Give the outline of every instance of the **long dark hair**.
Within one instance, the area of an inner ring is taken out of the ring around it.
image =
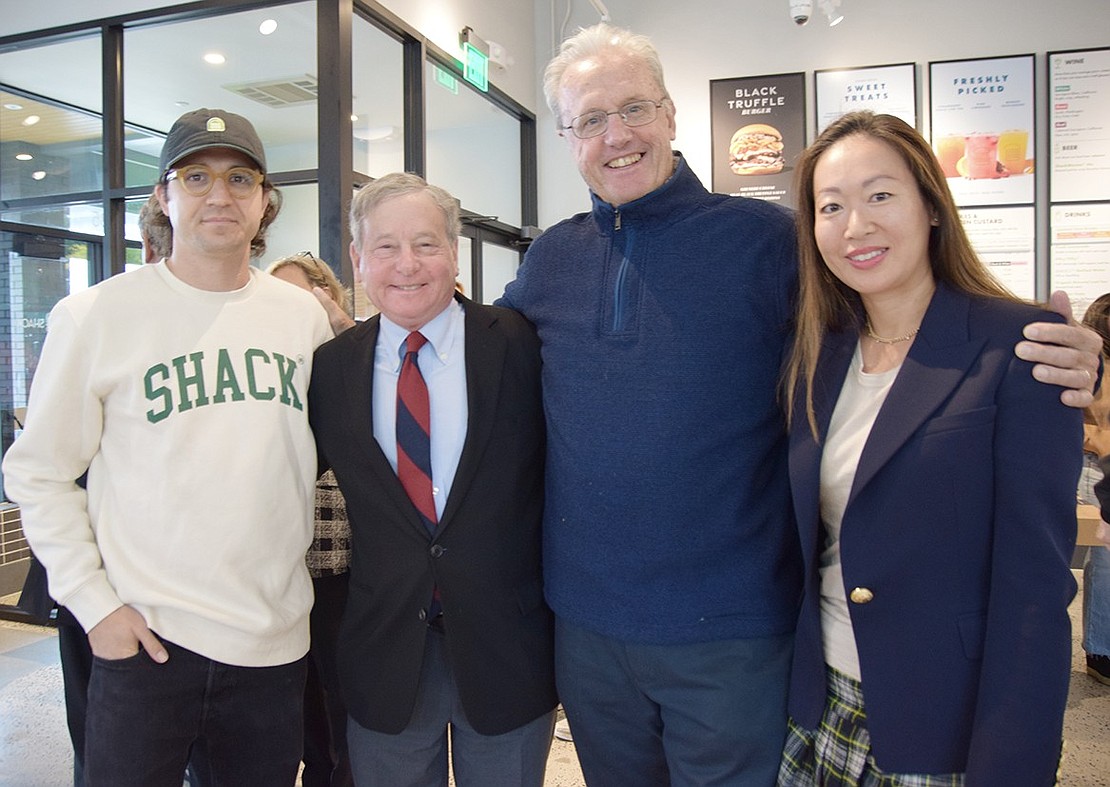
[[[826,332],[862,325],[863,306],[858,293],[841,282],[826,266],[817,247],[814,229],[816,210],[813,188],[816,164],[834,144],[854,135],[865,135],[884,143],[900,156],[912,174],[929,214],[937,219],[929,236],[928,252],[934,279],[969,295],[1019,300],[995,280],[976,254],[964,230],[956,206],[939,163],[929,145],[914,128],[895,116],[864,111],[848,113],[829,125],[799,159],[796,178],[797,210],[796,217],[799,265],[799,296],[795,336],[782,384],[788,422],[792,422],[796,396],[804,392],[808,422],[815,436],[817,431],[813,409],[812,386],[820,349]]]

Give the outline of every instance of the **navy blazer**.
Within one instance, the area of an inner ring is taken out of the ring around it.
[[[531,325],[515,311],[477,304],[459,296],[464,307],[468,430],[449,496],[434,537],[430,536],[373,434],[372,403],[373,366],[380,319],[374,316],[317,349],[309,392],[309,413],[323,465],[333,468],[345,500],[352,531],[352,555],[349,594],[340,629],[337,658],[341,692],[350,716],[367,729],[396,735],[407,726],[415,703],[428,628],[425,618],[434,587],[438,586],[444,613],[446,651],[467,720],[482,735],[506,733],[554,709],[556,702],[553,671],[553,616],[543,600],[541,550],[545,432],[540,381],[539,342]]]
[[[1077,587],[1069,569],[1076,535],[1075,494],[1081,459],[1082,413],[1059,402],[1060,389],[1034,381],[1030,366],[1012,353],[1027,322],[1061,318],[1035,308],[998,299],[973,298],[940,285],[930,303],[919,332],[876,419],[861,456],[843,519],[840,545],[846,595],[856,588],[871,590],[871,601],[848,603],[859,654],[868,730],[877,767],[891,773],[967,773],[969,785],[1006,787],[1054,784],[1070,670],[1070,626],[1067,609]],[[798,626],[790,700],[790,714],[803,728],[816,729],[824,707],[826,678],[821,641],[819,559],[826,538],[819,514],[819,471],[822,449],[808,428],[803,400],[793,416],[789,463],[793,500],[805,564],[805,590]],[[826,336],[814,384],[816,419],[823,440],[859,337],[851,330]]]

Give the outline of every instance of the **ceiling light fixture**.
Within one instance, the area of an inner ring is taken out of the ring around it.
[[[37,170],[32,173],[32,178],[37,181],[40,181],[46,178],[47,173],[43,170]]]
[[[15,155],[16,159],[20,161],[29,161],[33,160],[34,156],[29,153],[19,153]]]
[[[837,25],[844,20],[844,15],[840,12],[840,8],[842,0],[819,0],[819,7],[826,17],[830,27]]]
[[[15,103],[5,103],[3,106],[6,110],[17,111],[24,109],[22,105]]]
[[[278,26],[278,22],[271,18],[270,19],[266,19],[261,22],[258,29],[261,35],[267,36],[275,32]]]
[[[22,122],[22,125],[27,126],[32,126],[36,124],[41,120],[40,116],[32,114],[27,116]]]
[[[217,52],[208,52],[203,57],[204,61],[212,65],[223,65],[226,61],[225,56]]]

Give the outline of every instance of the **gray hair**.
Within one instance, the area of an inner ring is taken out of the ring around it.
[[[584,29],[562,43],[559,53],[546,65],[543,77],[543,91],[557,127],[561,128],[564,124],[558,95],[560,86],[567,69],[576,62],[611,51],[622,53],[627,57],[640,60],[646,67],[663,92],[665,98],[670,98],[665,86],[662,63],[654,46],[648,37],[604,23],[600,23]]]
[[[388,174],[374,180],[357,190],[350,205],[349,218],[350,231],[356,249],[362,250],[363,234],[363,219],[382,203],[392,198],[417,193],[425,192],[430,195],[443,214],[448,241],[455,243],[461,231],[460,209],[458,200],[445,190],[430,184],[418,175],[398,172]]]

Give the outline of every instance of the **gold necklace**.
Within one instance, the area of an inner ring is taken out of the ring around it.
[[[909,340],[916,336],[921,326],[904,335],[896,338],[887,338],[877,335],[872,328],[869,320],[865,320],[865,327],[867,335],[873,340],[879,343],[890,345],[901,343]]]

